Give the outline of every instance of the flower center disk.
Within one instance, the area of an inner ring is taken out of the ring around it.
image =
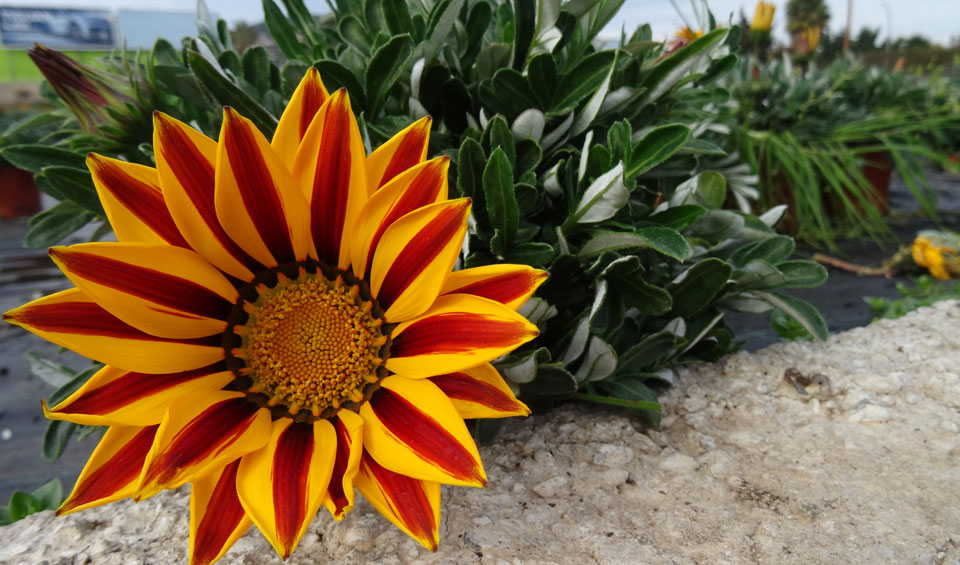
[[[345,403],[357,403],[363,400],[366,386],[379,381],[378,370],[384,361],[381,351],[388,339],[382,332],[383,319],[372,315],[374,303],[361,297],[359,285],[346,285],[341,275],[331,282],[319,271],[312,275],[301,270],[299,278],[292,280],[279,273],[276,287],[257,286],[257,300],[243,304],[249,318],[241,331],[242,347],[236,352],[245,362],[245,368],[240,371],[251,379],[250,392],[266,394],[270,406],[283,405],[292,416],[305,409],[317,417],[336,410]]]

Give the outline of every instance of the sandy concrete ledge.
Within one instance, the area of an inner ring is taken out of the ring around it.
[[[440,551],[431,555],[399,532],[364,503],[339,525],[322,513],[287,563],[565,563],[712,563],[905,563],[960,564],[960,302],[939,304],[895,321],[883,321],[833,337],[828,343],[779,344],[756,353],[733,355],[716,364],[680,370],[677,385],[663,400],[667,408],[661,432],[646,431],[628,414],[572,405],[548,414],[509,424],[498,443],[481,450],[491,484],[485,489],[445,488]],[[57,519],[47,511],[0,530],[0,564],[160,564],[186,562],[188,492],[180,490],[137,504],[123,502]],[[260,534],[251,530],[221,562],[229,564],[281,563]]]

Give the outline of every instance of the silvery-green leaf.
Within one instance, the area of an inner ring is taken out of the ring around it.
[[[419,58],[414,63],[411,70],[410,83],[410,89],[414,99],[418,97],[420,90],[420,82],[425,64],[425,58]]]
[[[688,343],[680,353],[684,353],[688,351],[703,339],[703,337],[724,317],[723,312],[719,313]]]
[[[682,317],[678,317],[671,320],[663,329],[663,330],[674,334],[680,337],[684,337],[686,332],[686,322]]]
[[[557,243],[556,247],[559,255],[568,255],[571,253],[569,245],[565,237],[561,226],[558,226],[554,229],[557,236]]]
[[[537,49],[532,51],[536,52],[544,51],[548,52],[552,51],[557,44],[562,38],[562,32],[554,26],[542,33],[538,39],[539,44]]]
[[[627,86],[623,86],[609,93],[608,94],[600,108],[600,113],[606,113],[616,108],[636,94],[636,90]]]
[[[505,378],[515,383],[522,384],[531,382],[536,378],[538,364],[550,361],[550,356],[549,351],[545,348],[540,348],[533,351],[509,365],[501,363],[496,366]]]
[[[787,204],[781,204],[774,207],[760,215],[759,219],[768,226],[773,227],[782,219],[787,209]]]
[[[64,365],[51,360],[34,351],[28,351],[23,354],[23,361],[29,373],[56,388],[60,388],[68,383],[76,377],[76,373]]]
[[[617,362],[617,356],[613,347],[597,337],[591,337],[589,348],[585,358],[575,375],[578,382],[592,381],[596,381],[604,379],[610,376],[616,370]]]
[[[488,119],[482,106],[479,113],[479,118],[481,129],[487,129]]]
[[[552,305],[544,299],[537,297],[531,297],[518,309],[518,313],[522,315],[532,323],[538,326],[557,315],[558,311],[556,307]]]
[[[537,39],[541,39],[548,30],[552,29],[559,15],[561,0],[537,0]]]
[[[577,223],[595,223],[611,218],[625,205],[629,197],[629,193],[623,181],[623,165],[622,160],[611,170],[597,178],[586,190],[572,217]]]
[[[557,163],[549,170],[544,174],[543,181],[544,188],[548,194],[555,197],[563,195],[563,190],[559,183],[559,169],[563,161]]]
[[[769,303],[754,296],[748,293],[743,293],[737,296],[725,299],[719,302],[718,306],[739,312],[755,314],[759,314],[767,312],[774,308]]]
[[[587,134],[584,139],[580,154],[580,158],[578,164],[578,170],[577,181],[579,182],[583,180],[586,174],[589,158],[589,149],[590,149],[594,133],[591,129]]]
[[[582,355],[587,343],[589,336],[589,318],[585,316],[580,320],[568,345],[561,358],[561,361],[565,366],[577,360]]]
[[[755,291],[756,296],[768,302],[795,320],[812,335],[816,336],[820,339],[826,341],[829,336],[829,331],[825,321],[816,309],[805,301],[785,294],[762,291]]]
[[[606,297],[608,286],[608,281],[604,278],[600,278],[597,283],[597,287],[594,300],[591,307],[588,317],[591,321],[597,313]]]
[[[514,121],[511,130],[515,138],[519,139],[530,138],[539,142],[543,134],[545,123],[544,113],[535,108],[531,108],[522,112]]]

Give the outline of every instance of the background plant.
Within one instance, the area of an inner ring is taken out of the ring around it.
[[[474,215],[463,259],[464,267],[508,261],[548,269],[552,276],[523,311],[543,331],[539,339],[496,363],[526,401],[540,408],[571,399],[636,408],[656,422],[659,406],[648,384],[670,382],[676,364],[715,359],[739,347],[723,316],[728,309],[760,313],[779,309],[821,339],[828,334],[823,320],[810,305],[779,291],[822,284],[827,272],[812,262],[793,259],[794,241],[772,230],[785,211],[781,205],[757,217],[749,213],[757,179],[731,150],[730,127],[718,119],[732,108],[730,94],[719,80],[736,67],[740,28],[720,28],[704,5],[704,36],[671,53],[653,39],[649,26],[642,26],[607,46],[597,36],[622,5],[623,0],[515,1],[474,0],[330,2],[331,14],[315,19],[300,0],[264,1],[265,20],[284,57],[273,60],[261,46],[234,51],[225,24],[211,22],[201,4],[198,37],[185,39],[179,48],[160,40],[150,54],[119,55],[137,78],[130,87],[151,94],[131,104],[140,117],[149,117],[152,104],[216,137],[222,105],[234,106],[270,137],[285,100],[309,64],[318,68],[328,89],[347,88],[369,148],[427,112],[434,118],[429,153],[451,156],[451,191],[474,199]],[[2,154],[36,155],[54,148],[78,177],[84,173],[78,147],[92,136],[67,119],[61,132],[34,145],[2,148]],[[105,153],[136,161],[152,160],[151,137],[122,139],[100,126],[93,138],[111,141]],[[33,245],[50,244],[63,237],[64,231],[31,230]],[[35,158],[32,165],[40,176],[51,164]],[[82,195],[79,189],[60,193],[67,202]]]

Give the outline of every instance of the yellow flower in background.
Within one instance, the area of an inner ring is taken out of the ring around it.
[[[758,31],[769,32],[772,27],[772,23],[775,11],[775,4],[768,2],[761,1],[757,2],[754,15],[749,28],[754,31]]]
[[[960,237],[946,232],[924,231],[916,237],[911,247],[911,251],[914,261],[918,266],[927,268],[931,275],[943,281],[954,276],[960,276]]]
[[[822,32],[822,27],[817,26],[807,28],[803,33],[808,47],[808,53],[817,49]]]
[[[693,31],[690,27],[684,26],[675,33],[675,38],[681,41],[683,45],[691,43],[698,38],[703,37],[703,31],[699,30]]]
[[[487,480],[477,450],[463,420],[529,414],[489,362],[535,337],[538,329],[515,312],[547,276],[524,265],[496,265],[452,272],[466,233],[471,201],[447,198],[448,157],[426,160],[430,118],[413,123],[367,157],[344,89],[329,95],[313,68],[297,88],[270,142],[250,121],[227,107],[218,142],[163,113],[154,114],[156,169],[90,154],[88,163],[103,206],[119,241],[51,248],[51,257],[77,287],[48,296],[3,314],[5,320],[107,365],[65,401],[43,410],[49,418],[109,427],[58,515],[129,497],[139,500],[191,482],[190,563],[206,564],[217,560],[254,523],[283,558],[289,557],[322,504],[339,520],[354,506],[354,486],[387,518],[432,551],[438,546],[440,484],[483,486]]]

